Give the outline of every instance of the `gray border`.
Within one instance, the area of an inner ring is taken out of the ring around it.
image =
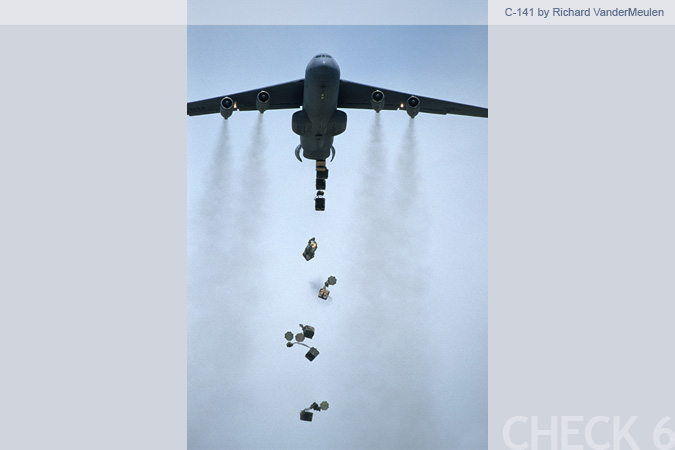
[[[675,335],[673,326],[672,285],[675,218],[671,202],[675,186],[672,170],[675,159],[672,142],[675,64],[671,56],[674,27],[526,27],[492,26],[489,33],[490,144],[489,155],[489,335],[490,449],[506,448],[501,436],[506,419],[517,415],[531,418],[527,425],[513,426],[513,442],[520,444],[528,440],[532,416],[538,416],[545,429],[555,415],[560,430],[561,416],[583,416],[581,436],[570,438],[570,444],[582,444],[584,423],[596,416],[620,416],[624,425],[631,416],[639,416],[631,431],[639,448],[654,448],[651,432],[662,417],[674,414],[672,345]],[[611,439],[611,426],[598,426],[594,439],[601,444]],[[541,447],[550,449],[551,441],[541,440]],[[630,448],[625,440],[620,448]]]
[[[186,31],[184,26],[147,27],[57,27],[0,27],[3,96],[0,174],[3,185],[2,256],[3,277],[2,346],[3,361],[2,388],[3,432],[0,441],[1,448],[126,448],[185,448],[186,439],[186,316],[185,305],[186,279],[185,164],[186,130],[184,124]]]

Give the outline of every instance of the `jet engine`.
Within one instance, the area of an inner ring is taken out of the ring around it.
[[[220,112],[221,116],[225,119],[227,119],[232,115],[234,108],[234,101],[229,97],[225,97],[221,100],[220,105]]]
[[[383,92],[379,90],[375,90],[371,95],[371,105],[374,110],[378,113],[383,109],[384,105],[384,94]]]
[[[405,106],[406,111],[411,118],[413,118],[419,113],[420,109],[420,99],[414,96],[410,96],[407,100]]]
[[[268,109],[269,105],[270,97],[269,93],[263,90],[257,94],[256,99],[256,107],[259,112],[262,113]]]

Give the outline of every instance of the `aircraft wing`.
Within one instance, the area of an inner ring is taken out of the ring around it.
[[[229,97],[234,101],[235,105],[234,109],[244,111],[256,110],[256,97],[260,91],[265,91],[269,93],[270,97],[268,109],[291,109],[298,108],[302,105],[304,85],[304,79],[298,80],[276,85],[234,94],[227,95],[187,103],[187,114],[191,116],[218,113],[220,112],[220,101],[225,97]]]
[[[382,109],[389,110],[405,109],[404,105],[408,98],[414,94],[409,94],[365,85],[344,80],[340,80],[340,85],[338,99],[338,108],[347,108],[372,109],[371,100],[372,93],[376,90],[381,91],[384,95],[384,104]],[[420,101],[420,112],[438,114],[451,114],[478,117],[488,117],[488,110],[485,108],[458,103],[419,96],[415,95]]]

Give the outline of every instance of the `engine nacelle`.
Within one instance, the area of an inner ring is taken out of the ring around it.
[[[232,115],[234,108],[234,101],[229,97],[225,97],[221,100],[220,105],[220,112],[221,116],[225,119],[227,119]]]
[[[383,109],[384,105],[384,94],[383,92],[379,90],[375,90],[371,95],[371,105],[374,110],[378,113]]]
[[[262,113],[268,109],[270,100],[270,96],[269,93],[263,90],[258,93],[256,97],[256,107],[259,112]]]
[[[420,109],[420,99],[415,96],[410,96],[407,100],[405,106],[406,111],[411,118],[413,118],[419,113]]]

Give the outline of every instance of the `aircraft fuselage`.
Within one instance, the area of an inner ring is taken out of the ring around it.
[[[294,131],[299,134],[304,157],[308,159],[325,160],[330,154],[334,136],[341,133],[346,126],[346,114],[337,110],[338,96],[340,81],[340,68],[331,56],[323,54],[313,57],[306,67],[303,97],[303,110],[293,117],[294,122],[305,122],[304,127],[294,127]]]

